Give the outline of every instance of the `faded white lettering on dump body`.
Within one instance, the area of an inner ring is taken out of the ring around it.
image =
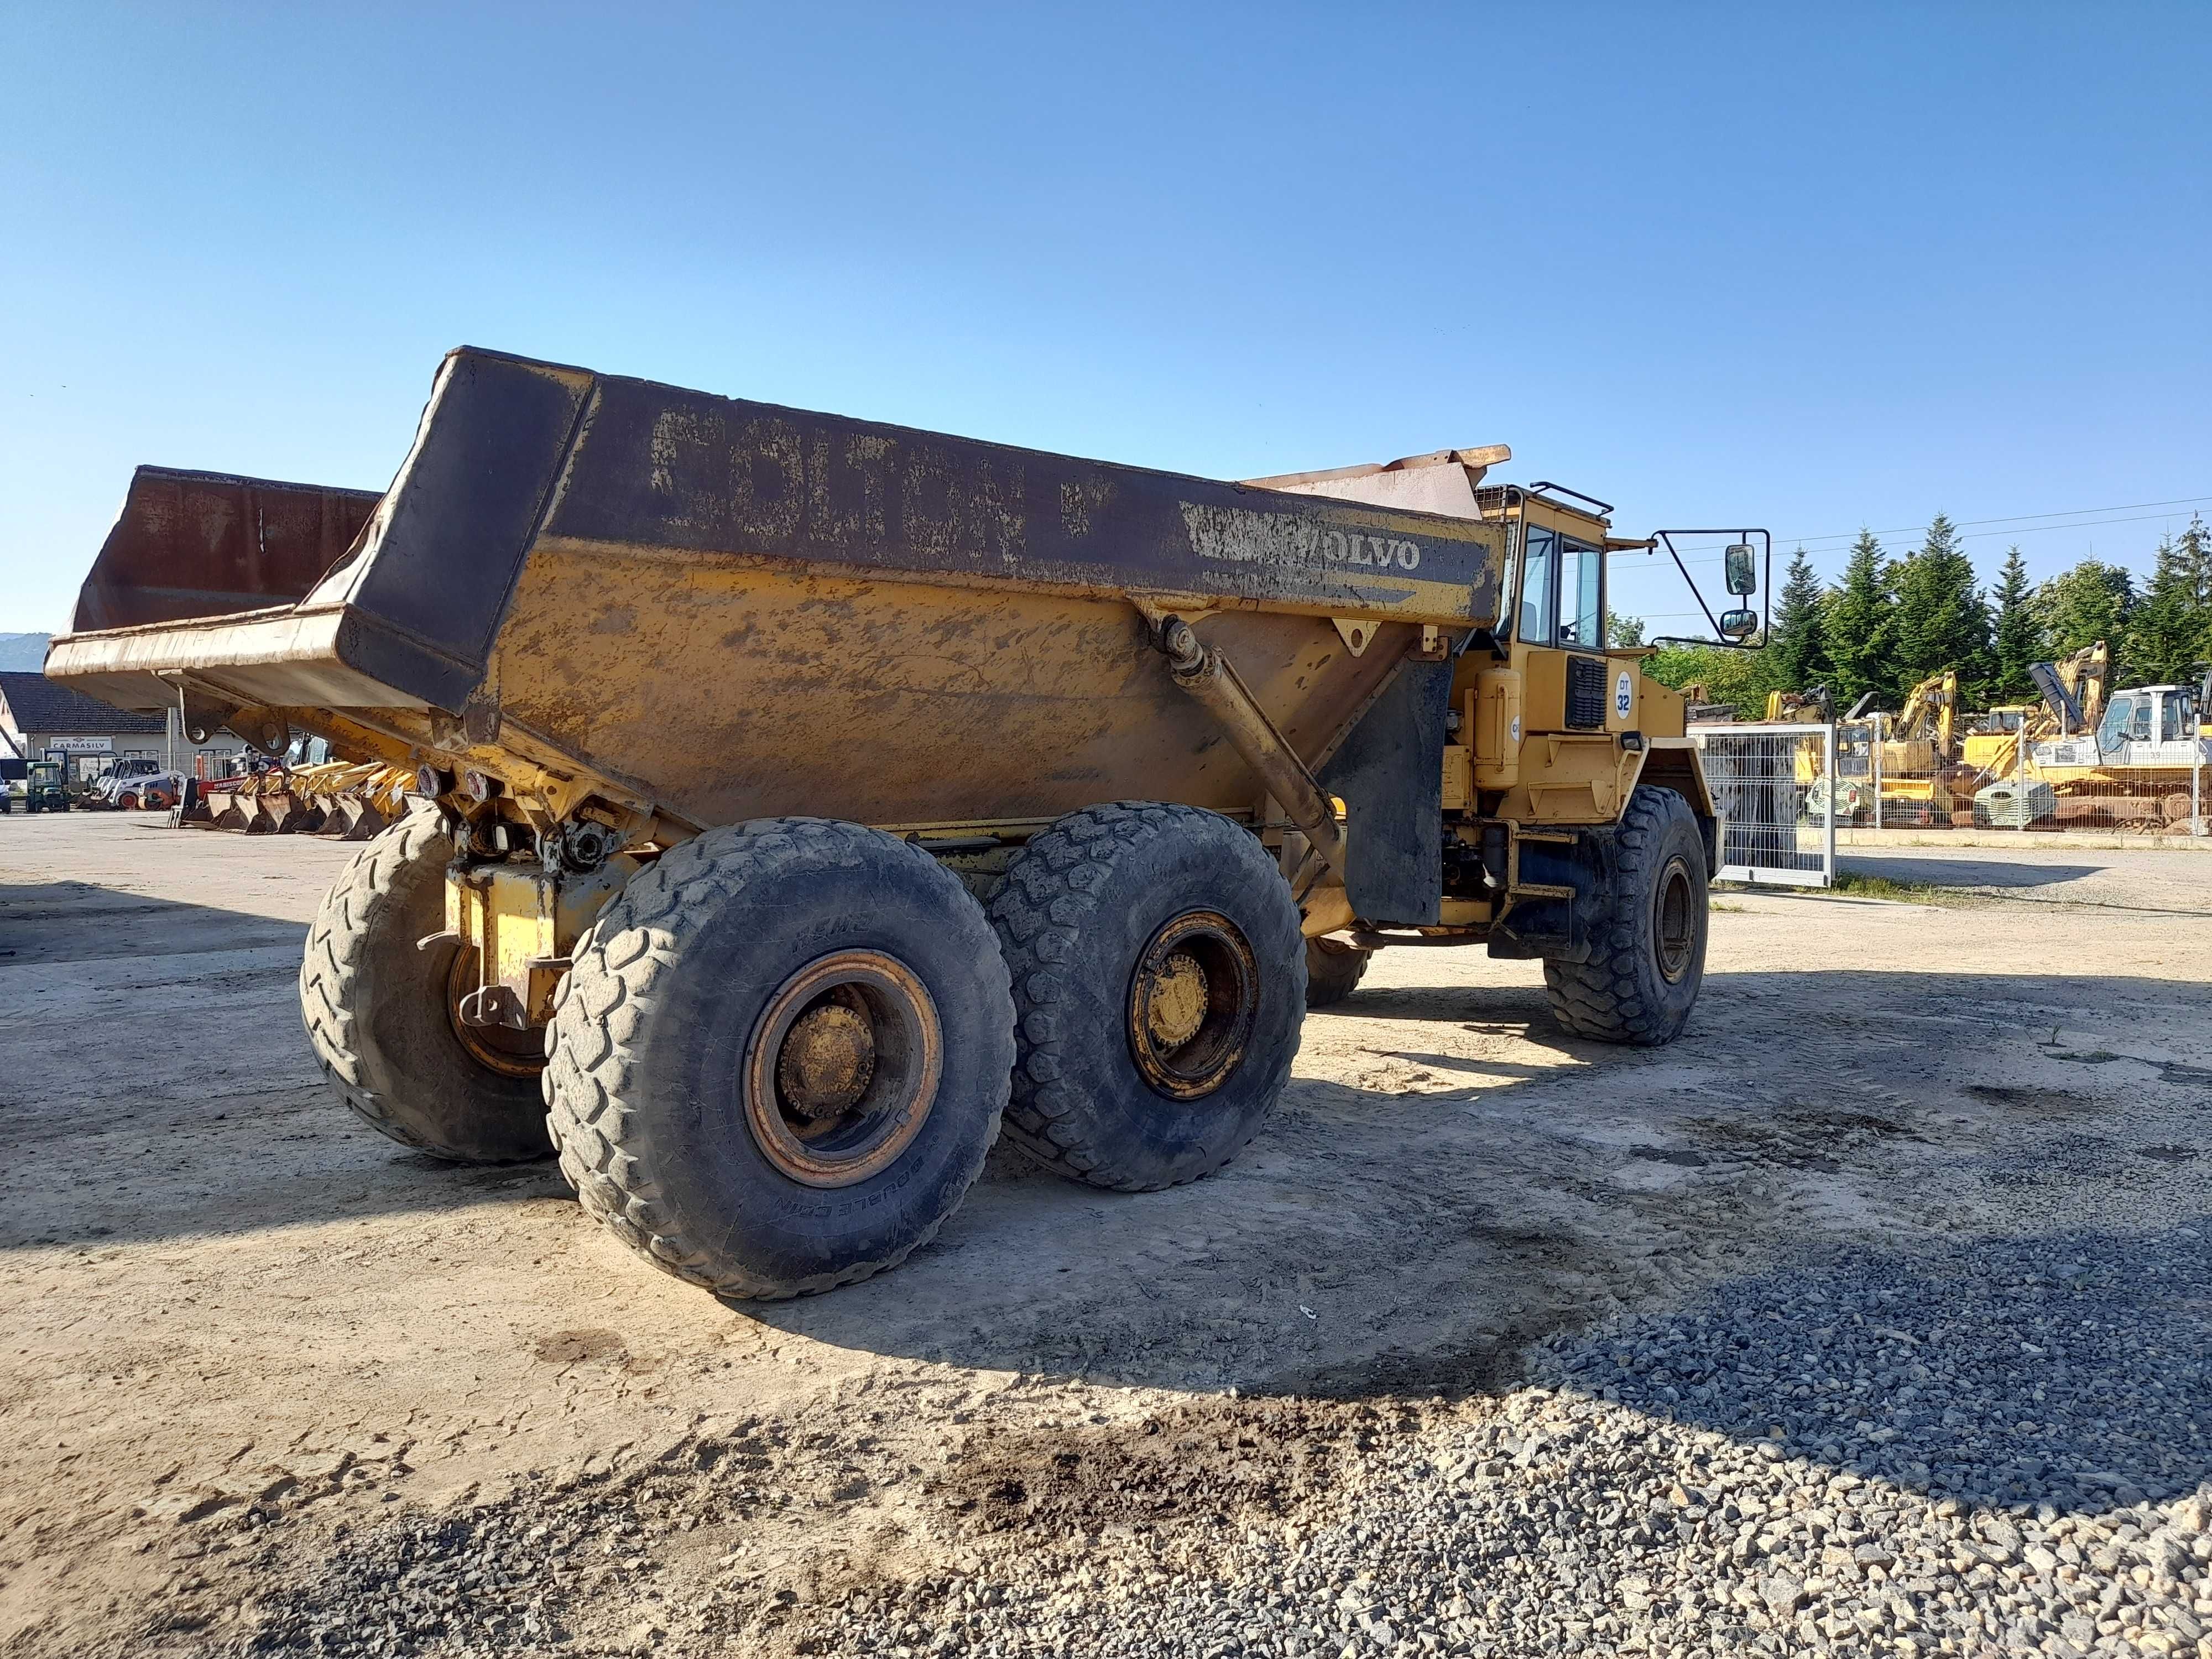
[[[1288,566],[1310,566],[1315,562],[1321,531],[1315,520],[1293,514],[1260,513],[1241,508],[1180,502],[1194,551],[1205,559]]]
[[[1194,551],[1201,557],[1231,562],[1310,567],[1317,562],[1413,571],[1420,564],[1421,549],[1412,540],[1322,528],[1315,520],[1299,515],[1185,502],[1179,503]]]

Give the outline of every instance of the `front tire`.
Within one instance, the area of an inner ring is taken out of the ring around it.
[[[647,1261],[728,1299],[782,1298],[853,1283],[896,1264],[933,1236],[978,1176],[998,1131],[1015,1054],[1006,968],[981,908],[956,877],[925,853],[886,834],[848,823],[793,817],[711,830],[666,854],[626,887],[594,924],[557,996],[544,1093],[563,1171],[586,1208]]]
[[[411,816],[364,846],[326,894],[307,940],[299,982],[302,1014],[312,1045],[326,1078],[347,1106],[379,1132],[402,1144],[454,1162],[501,1164],[542,1158],[550,1154],[535,1060],[524,1055],[495,1069],[464,1045],[452,1009],[457,943],[419,951],[416,942],[445,928],[445,872],[455,849],[434,813]]]
[[[1587,963],[1547,960],[1544,977],[1552,1010],[1560,1024],[1576,1036],[1637,1046],[1659,1046],[1672,1042],[1683,1030],[1700,991],[1707,945],[1709,878],[1700,828],[1686,799],[1674,790],[1650,785],[1638,787],[1617,830],[1615,868],[1610,892],[1595,896],[1607,909]]]
[[[1036,1162],[1071,1179],[1118,1190],[1153,1190],[1196,1179],[1222,1167],[1252,1139],[1278,1102],[1297,1051],[1305,1000],[1305,953],[1297,908],[1280,872],[1255,836],[1221,816],[1188,806],[1126,802],[1072,812],[1030,842],[1010,866],[990,909],[1012,977],[1021,1054],[1007,1114],[1008,1139]]]

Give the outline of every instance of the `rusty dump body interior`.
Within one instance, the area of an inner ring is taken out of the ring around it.
[[[1497,613],[1502,561],[1499,527],[1430,513],[1259,489],[783,409],[464,349],[446,359],[408,458],[384,495],[142,469],[86,585],[76,629],[53,643],[47,672],[128,708],[184,705],[188,726],[230,726],[264,747],[292,730],[324,735],[347,754],[489,778],[514,815],[557,822],[587,801],[672,832],[788,812],[925,830],[1040,823],[1101,799],[1165,799],[1249,817],[1270,793],[1207,708],[1174,682],[1159,648],[1159,618],[1180,616],[1224,659],[1291,751],[1322,772],[1411,658],[1431,660]],[[1432,764],[1381,786],[1373,763],[1334,790],[1361,818],[1419,810],[1437,787]],[[1430,919],[1412,894],[1372,913],[1407,922]]]

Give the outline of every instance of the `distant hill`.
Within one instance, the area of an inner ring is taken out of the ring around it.
[[[42,670],[51,635],[42,633],[0,633],[0,672]]]

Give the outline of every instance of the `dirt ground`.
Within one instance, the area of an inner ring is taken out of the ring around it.
[[[2212,1141],[2173,1127],[2212,1081],[2205,970],[2212,933],[2212,866],[2183,853],[1916,848],[1852,866],[1948,890],[1940,903],[1732,892],[1718,899],[1705,999],[1686,1038],[1664,1051],[1615,1050],[1566,1039],[1546,1015],[1538,966],[1446,951],[1386,952],[1350,1002],[1309,1018],[1293,1084],[1273,1126],[1221,1176],[1164,1194],[1111,1196],[997,1163],[936,1243],[897,1272],[825,1298],[731,1309],[643,1266],[574,1206],[553,1168],[463,1170],[407,1152],[351,1119],[322,1091],[299,1027],[293,984],[306,921],[352,848],[315,840],[170,832],[155,815],[0,817],[0,1117],[16,1151],[0,1172],[0,1652],[284,1650],[298,1598],[392,1517],[567,1501],[706,1442],[736,1449],[745,1503],[673,1516],[642,1569],[617,1541],[566,1592],[562,1638],[590,1652],[652,1642],[711,1566],[728,1608],[720,1651],[788,1651],[796,1607],[837,1584],[940,1572],[999,1548],[1006,1499],[1074,1436],[1119,1448],[1121,1491],[1158,1492],[1208,1471],[1203,1510],[1231,1521],[1291,1489],[1325,1509],[1380,1422],[1509,1393],[1523,1346],[1625,1309],[1657,1308],[1814,1237],[1869,1242],[2164,1224],[2204,1209],[2188,1166]],[[1164,1421],[1250,1425],[1177,1462],[1145,1453]],[[2039,1178],[2054,1144],[2094,1146],[2061,1181]],[[1114,1547],[1114,1516],[1068,1523]]]

